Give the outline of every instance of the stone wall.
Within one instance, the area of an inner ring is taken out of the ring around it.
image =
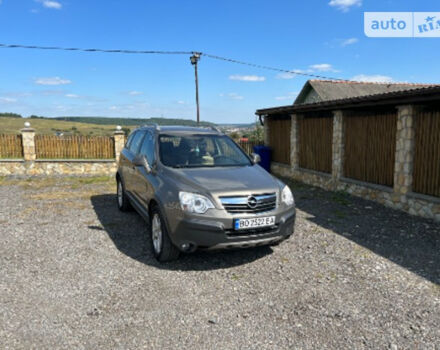
[[[110,176],[115,175],[117,169],[117,165],[116,161],[97,160],[85,161],[80,160],[47,161],[32,161],[16,160],[8,161],[0,160],[0,176],[24,176],[53,175],[108,175]]]
[[[274,173],[285,177],[289,177],[307,184],[317,186],[327,190],[338,191],[345,191],[353,195],[378,202],[389,207],[407,212],[412,215],[416,215],[440,221],[440,198],[420,194],[412,192],[412,178],[415,134],[414,130],[415,118],[418,110],[418,106],[406,105],[397,107],[396,151],[394,169],[394,188],[343,178],[344,142],[344,111],[334,111],[332,157],[332,175],[310,170],[299,168],[298,163],[298,141],[297,124],[298,116],[292,114],[291,147],[291,166],[273,162],[270,167]]]
[[[22,176],[47,175],[115,175],[120,154],[125,144],[125,134],[118,125],[114,133],[115,153],[115,160],[87,159],[68,159],[62,160],[36,159],[35,144],[35,130],[30,127],[30,122],[25,122],[25,128],[21,129],[23,149],[23,159],[17,159],[13,160],[7,159],[0,159],[0,176],[9,176],[13,175]]]

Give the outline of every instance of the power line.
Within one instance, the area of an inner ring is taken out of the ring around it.
[[[213,59],[220,60],[237,64],[249,66],[261,69],[269,70],[274,71],[296,75],[306,76],[311,77],[328,80],[343,81],[348,81],[345,79],[343,79],[319,75],[292,70],[287,70],[279,68],[251,63],[237,60],[209,54],[203,52],[202,55]]]
[[[114,53],[129,54],[154,54],[177,55],[190,55],[197,54],[205,56],[209,58],[237,64],[244,65],[260,69],[268,70],[296,75],[328,80],[342,81],[346,81],[348,80],[309,73],[294,70],[289,70],[263,65],[233,59],[196,51],[171,51],[149,50],[137,50],[115,49],[84,48],[73,48],[53,46],[22,45],[20,44],[4,44],[0,43],[0,48],[8,48],[12,49],[16,48],[40,50],[50,50],[69,51],[92,52]]]
[[[72,48],[52,46],[42,46],[30,45],[8,44],[0,44],[0,48],[21,48],[25,49],[48,50],[75,51],[90,52],[116,53],[131,54],[167,54],[171,55],[176,54],[189,55],[193,53],[190,51],[174,51],[140,50],[113,49],[82,48]]]

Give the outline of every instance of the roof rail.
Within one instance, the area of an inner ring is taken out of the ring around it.
[[[221,133],[221,131],[218,127],[210,125],[210,126],[207,127],[209,128],[220,133]]]
[[[156,123],[151,123],[153,124],[144,124],[143,127],[153,127],[156,128],[154,129],[158,131],[160,130],[160,126]]]

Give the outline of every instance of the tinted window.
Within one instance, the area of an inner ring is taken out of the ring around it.
[[[145,132],[139,131],[133,136],[133,138],[129,146],[129,150],[133,153],[136,154],[138,151]]]
[[[159,151],[161,162],[165,165],[173,167],[205,167],[244,166],[251,165],[250,160],[242,150],[228,137],[220,135],[202,135],[161,135],[159,139]]]
[[[145,155],[150,165],[154,164],[155,158],[155,149],[154,136],[151,132],[147,132],[147,133],[144,139],[141,147],[140,154],[141,154]]]

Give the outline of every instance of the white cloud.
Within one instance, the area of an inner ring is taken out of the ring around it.
[[[177,103],[181,105],[187,104],[186,103],[186,102],[181,100],[177,101]]]
[[[220,93],[219,96],[221,97],[225,97],[235,100],[243,100],[244,98],[244,97],[236,93],[231,93],[223,94],[225,93]]]
[[[394,81],[395,80],[391,77],[383,75],[367,75],[361,74],[353,77],[352,80],[356,81],[365,82],[376,82],[389,83],[393,83]]]
[[[280,100],[278,101],[287,100],[291,100],[293,103],[293,100],[297,97],[298,93],[299,92],[289,92],[287,95],[283,96],[281,96],[275,97],[275,100]]]
[[[296,77],[298,75],[294,73],[303,74],[310,74],[316,72],[339,72],[338,70],[334,69],[334,67],[330,64],[325,63],[321,64],[318,64],[310,65],[308,69],[306,70],[296,69],[292,70],[292,73],[284,72],[286,73],[280,73],[276,75],[276,78],[281,79],[292,79]]]
[[[0,97],[0,102],[5,103],[13,103],[17,101],[17,99],[8,97]]]
[[[127,94],[134,96],[142,95],[144,93],[140,91],[136,91],[134,90],[132,91],[131,91]]]
[[[341,42],[341,46],[343,47],[357,43],[359,40],[356,38],[351,38],[344,40]]]
[[[70,84],[71,82],[71,80],[67,79],[63,79],[59,77],[49,77],[45,78],[39,78],[35,79],[35,83],[39,85],[63,85]]]
[[[281,79],[292,79],[296,77],[298,75],[293,73],[297,73],[303,74],[307,73],[311,73],[313,71],[309,69],[307,71],[299,69],[295,69],[291,71],[293,72],[292,73],[284,72],[286,73],[281,73],[277,74],[276,78]]]
[[[118,110],[118,107],[116,106],[111,106],[110,105],[109,110]]]
[[[236,93],[230,93],[229,92],[228,97],[235,100],[243,100],[244,98],[244,97]]]
[[[243,81],[250,82],[259,82],[264,81],[267,79],[263,76],[251,75],[230,75],[229,78],[231,80]]]
[[[326,72],[330,71],[332,72],[336,72],[338,71],[334,69],[331,64],[324,63],[322,64],[315,64],[310,66],[310,68],[314,71]]]
[[[351,7],[356,6],[360,7],[362,4],[362,0],[332,0],[328,3],[329,5],[330,6],[335,7],[340,10],[344,12],[347,12]]]
[[[56,9],[58,10],[62,8],[62,4],[60,2],[51,0],[38,0],[44,7],[52,9]]]
[[[69,93],[65,95],[65,97],[72,98],[79,98],[79,95],[75,94],[74,94]]]

